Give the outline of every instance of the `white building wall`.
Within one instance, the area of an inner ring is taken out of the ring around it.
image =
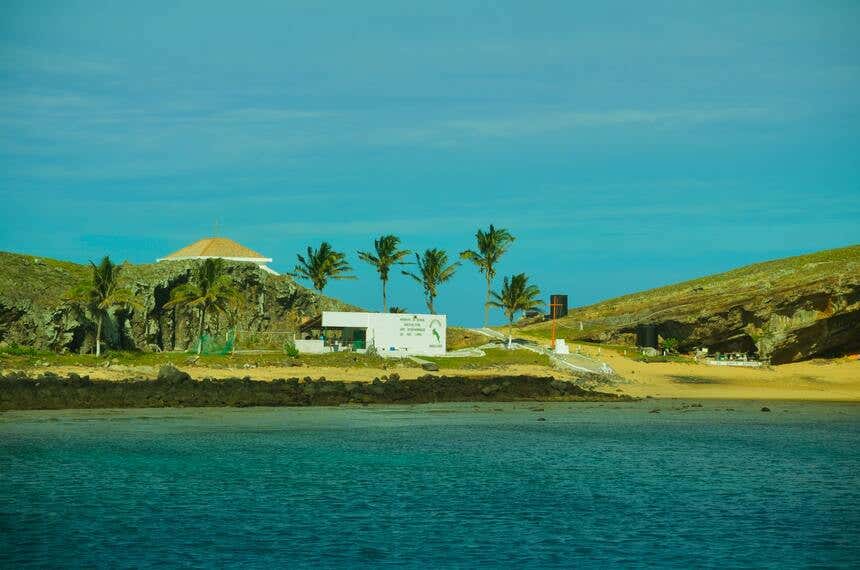
[[[351,327],[367,329],[366,344],[369,348],[372,344],[381,356],[403,356],[408,355],[423,356],[435,356],[444,355],[446,351],[446,336],[447,322],[446,315],[373,313],[337,312],[322,312],[322,327]]]

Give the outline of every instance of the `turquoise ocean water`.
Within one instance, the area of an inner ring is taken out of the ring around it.
[[[295,409],[186,409],[0,413],[0,567],[343,567],[679,567],[857,567],[860,563],[860,406],[847,404],[768,403],[772,413],[758,411],[762,404],[705,402],[702,409],[651,401],[626,404],[545,404],[540,412],[525,404]]]

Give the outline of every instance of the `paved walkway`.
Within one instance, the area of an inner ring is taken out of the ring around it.
[[[585,372],[597,374],[614,374],[614,370],[606,363],[580,354],[559,355],[554,353],[549,349],[527,340],[514,338],[514,347],[531,351],[549,356],[552,362],[560,367],[579,372]],[[499,341],[507,342],[507,336],[499,331],[487,328],[469,329]]]
[[[477,333],[482,334],[492,339],[497,340],[507,341],[507,336],[500,332],[489,328],[483,328],[468,329]]]

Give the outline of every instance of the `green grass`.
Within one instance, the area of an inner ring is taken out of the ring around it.
[[[0,351],[0,367],[10,369],[38,367],[47,362],[50,366],[76,366],[96,368],[109,363],[113,365],[159,367],[165,364],[172,364],[179,367],[192,365],[217,368],[242,368],[246,365],[261,367],[271,366],[286,367],[296,367],[296,375],[301,375],[301,367],[376,368],[391,368],[395,366],[419,367],[417,363],[407,359],[394,359],[348,352],[331,353],[314,355],[305,354],[293,359],[282,353],[240,354],[228,355],[198,355],[186,353],[152,353],[117,351],[108,351],[100,357],[90,354],[61,354],[18,347],[6,347]],[[442,370],[473,369],[490,369],[513,365],[530,365],[551,366],[548,356],[525,350],[487,349],[484,357],[449,358],[443,357],[421,357],[437,364]]]
[[[485,335],[464,328],[449,326],[446,333],[446,346],[448,351],[452,351],[460,349],[477,347],[486,344],[491,340]]]
[[[485,357],[422,357],[422,359],[433,362],[439,366],[440,370],[455,369],[488,369],[512,365],[529,365],[552,366],[548,356],[521,349],[510,350],[504,349],[485,349]]]
[[[180,366],[194,365],[220,368],[240,368],[247,364],[255,366],[296,366],[298,371],[303,366],[389,368],[396,365],[419,366],[410,360],[391,359],[355,353],[343,352],[314,355],[302,355],[293,359],[282,353],[241,354],[227,355],[200,355],[173,352],[169,353],[151,353],[110,351],[97,358],[94,354],[57,354],[45,351],[23,350],[17,348],[7,347],[0,351],[0,367],[13,369],[40,366],[46,362],[53,366],[67,366],[100,367],[109,362],[114,365],[159,367],[165,364]]]
[[[23,302],[37,306],[56,305],[68,291],[78,284],[86,280],[89,274],[87,266],[37,256],[23,255],[0,252],[0,298],[13,305]]]
[[[9,356],[32,357],[50,355],[54,354],[49,351],[27,346],[21,346],[14,344],[8,346],[0,347],[0,357],[5,355]]]
[[[330,353],[317,355],[307,354],[292,358],[283,353],[238,354],[230,355],[198,355],[187,353],[152,353],[117,351],[109,351],[98,357],[92,354],[60,354],[21,347],[6,347],[0,350],[0,367],[8,369],[22,369],[44,366],[45,362],[52,366],[77,366],[91,368],[101,367],[107,365],[159,367],[167,363],[180,367],[192,365],[204,367],[242,369],[247,365],[257,367],[296,367],[296,375],[300,376],[303,367],[372,368],[388,369],[397,366],[418,367],[418,364],[408,359],[397,359],[347,352]],[[513,365],[526,365],[551,366],[548,356],[521,349],[509,350],[499,348],[486,350],[486,356],[457,358],[445,357],[421,357],[437,364],[441,370],[493,369]]]

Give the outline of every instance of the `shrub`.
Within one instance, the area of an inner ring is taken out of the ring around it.
[[[674,338],[666,338],[663,342],[663,348],[670,354],[677,352],[678,347],[679,343],[678,339]]]
[[[300,354],[298,349],[296,347],[294,342],[289,340],[284,343],[284,353],[291,358],[297,358]]]
[[[50,354],[49,351],[38,349],[34,347],[22,346],[15,344],[0,347],[0,353],[3,353],[15,356],[37,356]]]

